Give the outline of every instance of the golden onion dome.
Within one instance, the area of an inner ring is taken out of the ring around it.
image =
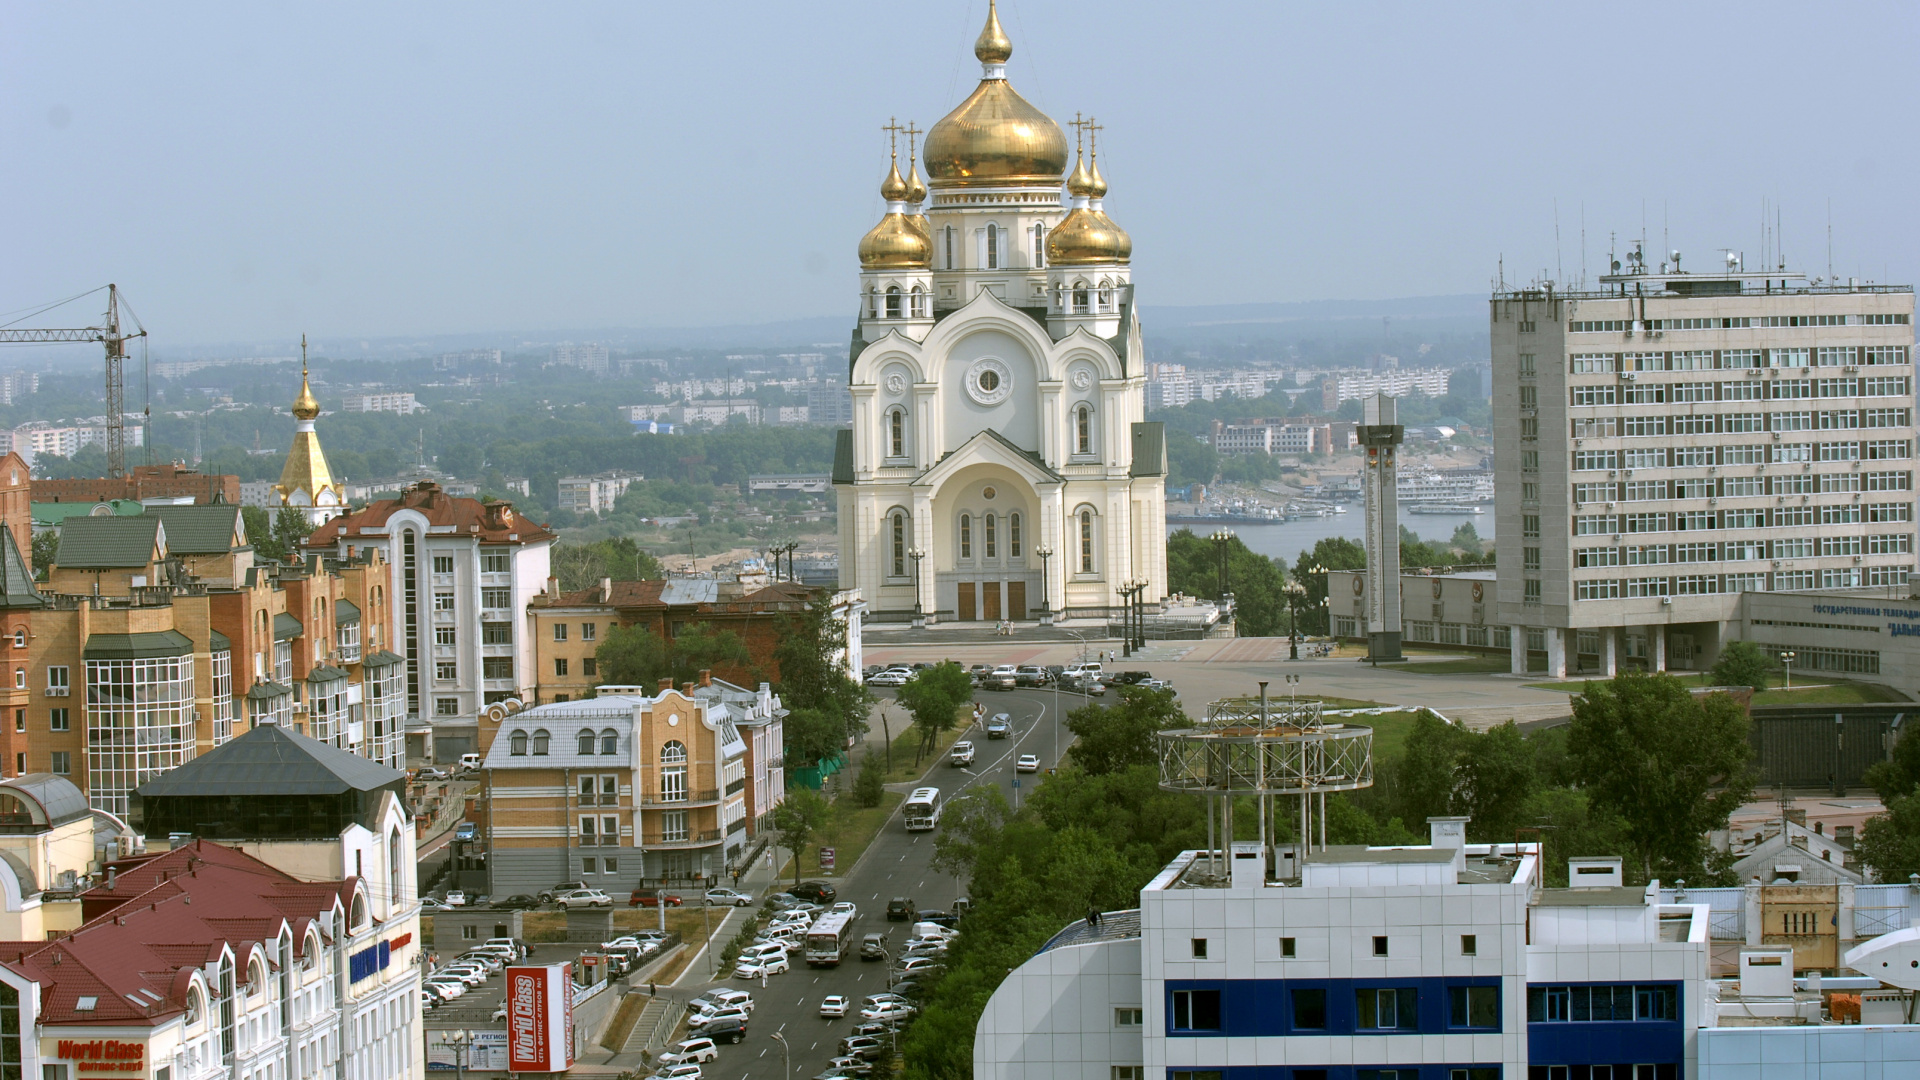
[[[1075,167],[1066,180],[1066,187],[1070,195],[1077,197],[1088,197],[1092,195],[1093,176],[1087,168],[1084,157],[1077,155]]]
[[[906,200],[911,204],[919,204],[924,202],[928,195],[928,189],[917,168],[917,164],[910,166],[910,172],[906,182],[907,186]]]
[[[895,212],[887,214],[859,243],[858,254],[863,270],[896,269],[930,269],[932,259],[932,243],[928,234],[906,214]]]
[[[1102,199],[1108,190],[1108,186],[1098,168],[1097,156],[1091,162],[1089,189],[1086,194],[1093,199]]]
[[[1129,236],[1103,212],[1081,207],[1073,210],[1046,236],[1046,252],[1049,263],[1058,266],[1129,263],[1131,254],[1131,241]]]
[[[320,404],[311,392],[306,371],[303,367],[301,392],[291,405],[291,412],[298,420],[314,420],[321,412]]]
[[[907,199],[909,190],[908,186],[897,170],[897,160],[890,168],[889,174],[883,182],[880,192],[883,198],[889,202],[903,202]]]
[[[1057,185],[1067,166],[1068,144],[1060,126],[1013,90],[998,69],[1011,54],[1011,45],[1002,30],[991,4],[987,24],[974,50],[989,71],[969,97],[930,129],[922,148],[931,181],[955,186],[971,184],[1012,184]]]
[[[975,55],[984,64],[1005,64],[1011,56],[1012,45],[1002,29],[998,19],[995,0],[990,0],[988,19],[975,44]]]

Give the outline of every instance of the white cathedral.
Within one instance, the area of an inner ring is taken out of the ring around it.
[[[861,589],[874,620],[981,621],[1104,617],[1122,607],[1128,588],[1152,604],[1166,595],[1163,425],[1144,422],[1145,359],[1130,275],[1131,240],[1104,212],[1096,143],[1068,169],[1069,144],[1060,126],[1011,89],[1004,73],[1012,48],[992,6],[975,48],[984,74],[974,93],[926,133],[924,183],[914,161],[905,180],[894,163],[881,189],[888,212],[860,242],[861,311],[850,349],[853,428],[839,434],[834,470],[840,528],[841,586]]]

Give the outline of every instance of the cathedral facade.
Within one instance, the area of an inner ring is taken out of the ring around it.
[[[860,242],[861,308],[850,351],[852,430],[841,432],[833,471],[839,511],[841,586],[861,589],[875,620],[987,621],[1106,616],[1124,606],[1123,591],[1137,588],[1150,604],[1166,595],[1163,425],[1144,422],[1145,360],[1130,271],[1131,239],[1106,213],[1096,142],[1075,152],[1061,127],[1014,91],[1005,76],[1012,48],[990,6],[987,26],[974,46],[984,74],[974,93],[926,133],[924,181],[912,156],[904,179],[895,162],[881,187],[887,214]]]

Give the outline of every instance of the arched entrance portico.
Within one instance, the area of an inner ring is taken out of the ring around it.
[[[1026,481],[1007,470],[991,466],[975,466],[941,486],[932,499],[932,525],[936,529],[934,587],[937,610],[957,622],[1024,620],[1040,607],[1043,588],[1038,555],[1039,498]]]

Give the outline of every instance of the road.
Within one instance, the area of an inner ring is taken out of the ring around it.
[[[737,979],[708,985],[749,989],[756,1001],[747,1039],[738,1046],[721,1046],[718,1059],[702,1067],[705,1080],[782,1080],[782,1049],[771,1033],[783,1033],[790,1049],[790,1077],[804,1080],[821,1073],[857,1020],[858,1000],[887,989],[887,965],[881,961],[863,962],[858,957],[858,942],[868,932],[888,932],[896,946],[904,940],[908,924],[885,920],[885,906],[892,897],[909,896],[918,908],[949,908],[959,894],[959,883],[931,867],[935,833],[906,833],[897,812],[879,833],[851,872],[835,882],[841,900],[858,904],[853,951],[837,968],[808,968],[799,957],[789,974],[772,976],[766,988]],[[929,766],[924,782],[941,788],[946,797],[987,784],[997,785],[1012,800],[1017,755],[1031,753],[1040,758],[1043,769],[1054,765],[1056,743],[1063,753],[1072,738],[1059,721],[1052,691],[1022,690],[976,692],[989,717],[1005,711],[1015,728],[1009,739],[988,740],[977,726],[961,736],[972,740],[976,748],[975,766],[956,770],[943,759]],[[818,1010],[824,996],[837,993],[851,997],[856,1010],[845,1019],[821,1018]],[[1084,699],[1062,691],[1058,698],[1062,709],[1072,709]],[[1038,774],[1018,775],[1023,796],[1038,782]]]

